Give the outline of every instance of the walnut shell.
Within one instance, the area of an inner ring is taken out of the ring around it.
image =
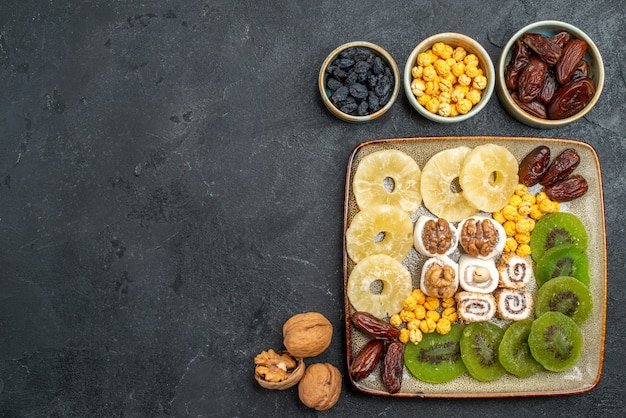
[[[298,366],[292,371],[287,379],[279,382],[271,382],[267,381],[262,377],[255,373],[255,378],[259,385],[266,389],[277,390],[285,390],[290,388],[294,386],[300,382],[305,373],[306,367],[304,362],[302,358],[296,359]]]
[[[305,358],[314,357],[320,354],[327,349],[330,344],[332,338],[333,328],[328,319],[318,312],[309,312],[294,315],[283,324],[283,331],[284,345],[289,353],[296,358]]]
[[[342,385],[342,377],[340,371],[332,365],[327,363],[317,363],[309,366],[306,370],[304,376],[300,381],[298,385],[298,394],[302,403],[308,407],[320,411],[324,411],[333,407],[340,397]]]

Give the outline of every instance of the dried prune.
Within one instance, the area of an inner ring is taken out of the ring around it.
[[[513,90],[517,90],[518,80],[519,76],[530,60],[530,49],[519,39],[515,41],[512,52],[511,59],[505,70],[505,81],[508,88]]]
[[[547,63],[540,59],[533,57],[520,75],[518,82],[518,88],[519,100],[525,103],[533,101],[539,94],[544,83],[546,70],[547,70]]]
[[[555,73],[557,80],[561,85],[568,81],[580,62],[583,58],[587,49],[587,42],[577,39],[571,39],[565,46],[562,51],[561,57],[555,66]]]
[[[562,48],[554,41],[551,38],[541,34],[525,33],[523,36],[522,41],[532,49],[542,60],[551,65],[555,65],[561,56]]]
[[[592,79],[587,77],[572,81],[567,83],[558,90],[552,102],[548,108],[548,116],[553,119],[563,119],[574,115],[584,108],[589,102],[595,94],[595,85]]]

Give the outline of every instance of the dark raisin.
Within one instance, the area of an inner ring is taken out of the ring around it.
[[[334,64],[338,67],[345,70],[350,68],[355,64],[355,60],[346,58],[341,58],[336,60],[335,59]]]
[[[371,52],[367,49],[359,47],[355,49],[355,53],[354,60],[356,61],[360,61],[365,60],[369,57],[371,56]]]
[[[364,60],[365,61],[359,61],[355,63],[353,68],[355,73],[365,73],[370,70],[372,66],[368,61]]]
[[[372,112],[374,112],[380,109],[379,98],[372,92],[370,92],[368,98],[369,103],[369,107]]]
[[[357,114],[361,116],[363,116],[367,114],[367,111],[369,107],[369,103],[368,102],[364,100],[359,105],[357,109]]]
[[[343,87],[338,88],[331,96],[330,98],[333,103],[337,103],[347,98],[349,93],[349,88],[345,86],[341,86]]]
[[[389,76],[385,75],[379,81],[375,87],[375,92],[377,96],[381,97],[386,95],[391,89],[392,84]]]
[[[369,70],[368,72],[362,73],[358,73],[358,82],[362,83],[366,83],[367,80],[371,72]]]
[[[339,88],[343,85],[340,81],[332,77],[328,77],[327,80],[326,84],[329,89],[333,91],[337,90]]]
[[[357,99],[363,99],[367,97],[369,93],[367,87],[359,83],[354,83],[349,87],[349,91],[352,96]]]
[[[351,71],[345,81],[345,85],[349,87],[358,81],[358,76],[356,73],[352,72]]]
[[[355,111],[358,107],[359,106],[355,103],[348,103],[343,106],[340,109],[343,113],[350,114]]]
[[[371,74],[373,75],[369,75],[367,79],[367,84],[370,89],[373,89],[376,85],[379,79],[378,76]]]
[[[327,65],[326,72],[328,74],[333,75],[335,70],[337,69],[337,66],[333,65],[329,65],[328,67]]]
[[[334,77],[340,80],[344,80],[347,78],[348,74],[346,71],[337,67],[336,66],[332,74]]]
[[[374,62],[372,68],[373,73],[376,74],[382,74],[384,71],[384,64],[381,58],[379,57],[375,57]]]
[[[344,50],[338,55],[342,58],[344,58],[353,59],[354,57],[356,52],[355,48],[348,48]]]

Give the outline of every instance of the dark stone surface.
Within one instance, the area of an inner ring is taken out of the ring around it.
[[[340,401],[326,416],[496,415],[527,416],[613,416],[624,412],[624,275],[625,196],[624,33],[623,9],[619,2],[554,0],[462,2],[296,1],[117,1],[113,2],[4,0],[0,4],[0,358],[0,415],[7,417],[52,417],[267,416],[315,415],[298,401],[296,390],[270,392],[254,383],[252,359],[261,350],[282,345],[281,324],[294,313],[315,310],[327,315],[337,330],[331,347],[316,360],[332,362],[346,374],[341,249],[345,166],[352,148],[366,140],[389,137],[469,135],[511,135],[574,138],[595,146],[603,169],[609,256],[609,297],[603,378],[597,388],[583,395],[521,399],[443,400],[388,399],[363,395],[350,388],[346,380]],[[402,67],[413,46],[429,34],[454,30],[477,38],[496,61],[502,44],[521,26],[542,19],[560,19],[581,27],[597,44],[603,54],[607,80],[600,101],[587,118],[552,132],[527,127],[510,118],[494,96],[480,115],[453,127],[430,123],[412,111],[403,94],[387,116],[367,125],[351,125],[334,118],[322,105],[315,80],[322,61],[340,43],[363,39],[384,46]]]

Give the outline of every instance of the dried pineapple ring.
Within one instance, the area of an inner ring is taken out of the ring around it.
[[[412,293],[412,278],[408,270],[398,261],[386,255],[377,254],[365,258],[355,266],[348,279],[347,288],[347,295],[350,302],[357,311],[364,311],[380,318],[392,315],[402,309],[404,299]],[[380,292],[371,289],[378,283],[382,284]]]
[[[356,214],[346,232],[346,249],[350,258],[356,263],[373,254],[384,254],[400,261],[406,257],[413,246],[413,225],[409,214],[397,207],[389,205],[379,205],[359,212]]]
[[[387,204],[399,207],[403,210],[410,213],[414,212],[421,204],[420,181],[421,171],[417,163],[408,155],[398,150],[383,150],[375,152],[364,157],[359,164],[353,179],[353,190],[358,207],[362,210],[383,204]],[[387,187],[393,182],[390,192]],[[389,183],[386,188],[386,181]]]

